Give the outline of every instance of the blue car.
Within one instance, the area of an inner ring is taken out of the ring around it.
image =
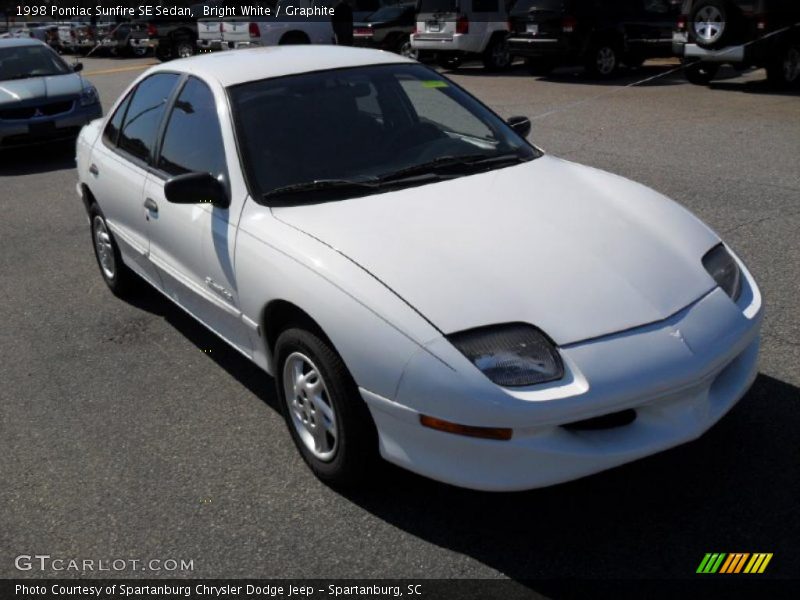
[[[81,64],[70,67],[47,45],[35,39],[0,39],[0,149],[31,145],[76,137],[83,125],[102,116],[102,109],[96,88],[79,74]]]

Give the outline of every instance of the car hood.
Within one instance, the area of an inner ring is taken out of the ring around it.
[[[373,196],[312,205],[273,208],[274,216],[341,252],[399,295],[445,333],[498,323],[525,322],[541,328],[560,346],[662,320],[690,304],[716,286],[701,264],[702,255],[719,241],[714,233],[682,207],[643,185],[591,168],[546,156],[529,163],[433,184]]]
[[[61,98],[80,95],[83,88],[82,78],[76,73],[65,74],[17,80],[0,81],[0,105],[5,105],[34,100]]]

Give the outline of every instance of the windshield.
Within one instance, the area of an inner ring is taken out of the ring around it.
[[[48,47],[37,45],[33,46],[15,46],[0,48],[0,80],[8,80],[44,76],[67,74],[71,72],[65,63]]]
[[[352,195],[359,192],[353,184],[369,184],[371,190],[390,182],[393,187],[423,183],[426,176],[454,177],[511,165],[538,157],[539,152],[518,135],[503,121],[465,92],[428,67],[416,64],[396,64],[323,71],[241,84],[230,89],[233,113],[249,183],[256,199],[270,196],[286,188],[311,187],[316,184]],[[292,202],[313,202],[313,193],[307,197],[292,197]]]

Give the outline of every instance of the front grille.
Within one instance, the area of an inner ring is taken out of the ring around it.
[[[26,120],[38,116],[53,116],[65,113],[71,111],[74,104],[73,100],[48,103],[36,106],[31,106],[15,108],[0,109],[0,119],[5,120]]]
[[[596,417],[566,424],[561,427],[573,431],[586,431],[610,429],[624,426],[633,422],[636,418],[636,411],[632,409],[625,410]]]

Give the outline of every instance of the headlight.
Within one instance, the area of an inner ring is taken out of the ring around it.
[[[505,324],[461,332],[448,336],[449,341],[492,381],[500,386],[513,387],[533,385],[560,379],[563,375],[563,367],[560,357],[552,343],[537,328],[524,324]]]
[[[87,106],[95,104],[100,101],[98,95],[96,88],[90,85],[83,89],[80,99],[80,106]]]
[[[706,253],[702,260],[703,265],[720,288],[724,291],[736,302],[741,294],[741,272],[736,261],[727,250],[723,244],[719,244]]]

